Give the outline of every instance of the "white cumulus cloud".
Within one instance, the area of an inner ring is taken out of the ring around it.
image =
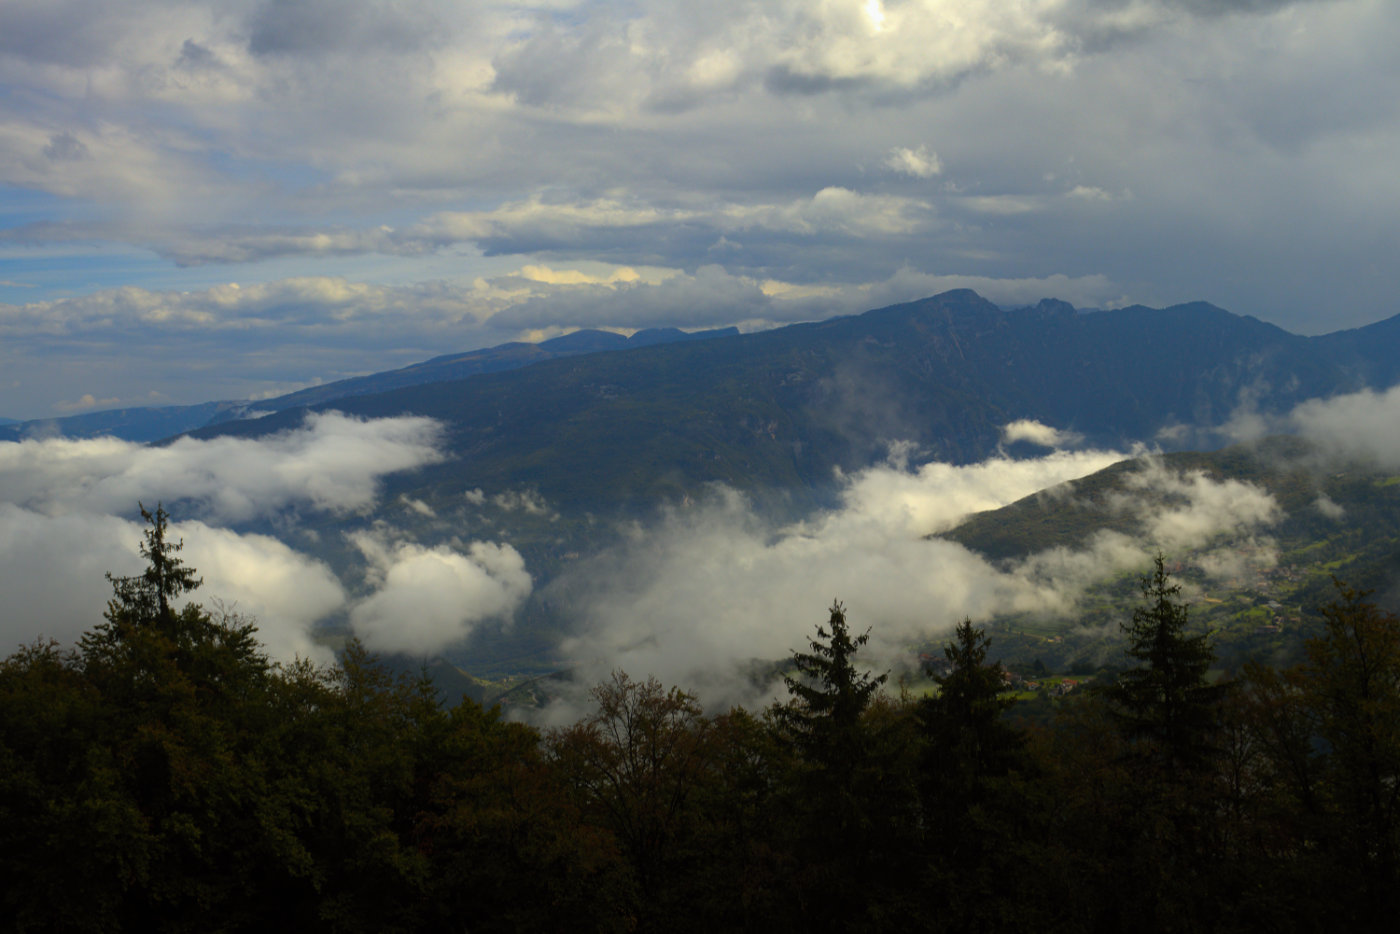
[[[1315,442],[1325,451],[1338,455],[1372,460],[1389,469],[1400,469],[1400,385],[1381,392],[1370,390],[1323,399],[1310,400],[1296,407],[1288,418],[1292,425],[1304,437]]]
[[[0,442],[0,591],[7,601],[0,636],[10,647],[42,637],[69,643],[99,622],[112,589],[104,577],[139,574],[144,563],[138,549],[147,527],[129,518],[139,502],[181,504],[167,534],[185,544],[180,558],[205,580],[192,599],[219,602],[254,621],[267,652],[284,661],[300,656],[328,662],[331,654],[314,639],[314,625],[340,610],[347,600],[341,584],[327,565],[269,536],[237,532],[221,525],[269,517],[288,507],[344,513],[368,509],[379,501],[378,482],[383,475],[437,461],[438,425],[421,417],[364,421],[332,413],[309,416],[304,427],[258,439],[184,439],[164,447],[148,447],[112,439]],[[519,590],[520,556],[483,547],[471,554],[478,565]]]
[[[1023,441],[1047,448],[1058,448],[1074,446],[1083,440],[1082,435],[1074,432],[1057,429],[1034,420],[1024,419],[1009,423],[1002,428],[1002,439],[1004,443],[1013,443]]]
[[[293,505],[337,512],[361,511],[376,503],[381,476],[438,461],[438,425],[421,417],[363,420],[331,412],[309,414],[303,427],[257,439],[222,437],[206,440],[183,438],[159,448],[109,438],[29,440],[0,444],[0,487],[4,500],[50,515],[78,512],[129,514],[139,501],[149,504],[187,500],[201,517],[234,523],[264,516]]]
[[[511,545],[474,541],[462,550],[446,545],[429,548],[406,542],[387,542],[372,533],[356,533],[351,539],[370,562],[377,590],[354,606],[349,617],[353,631],[371,650],[414,655],[433,655],[465,640],[478,623],[491,619],[509,618],[531,593],[532,581],[521,555]]]
[[[0,591],[5,594],[6,607],[0,625],[4,653],[36,639],[55,639],[69,646],[99,622],[113,590],[104,575],[125,576],[139,574],[145,563],[138,550],[147,526],[115,516],[89,513],[44,514],[0,501]],[[260,535],[241,535],[196,521],[171,523],[167,539],[185,544],[179,557],[202,577],[205,584],[190,597],[208,606],[214,599],[256,623],[259,639],[272,657],[287,662],[298,656],[328,663],[332,655],[312,638],[313,625],[344,604],[341,584],[323,563],[296,552],[275,539]]]
[[[931,152],[924,144],[915,148],[899,147],[892,149],[883,164],[894,172],[921,179],[931,178],[942,173],[942,164],[936,152]]]

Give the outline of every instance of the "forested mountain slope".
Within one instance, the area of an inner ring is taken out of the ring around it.
[[[541,362],[528,368],[335,400],[317,405],[364,416],[428,415],[446,423],[449,460],[400,481],[425,498],[459,495],[463,489],[533,488],[561,507],[605,508],[691,495],[713,480],[748,489],[782,488],[820,494],[835,468],[856,469],[883,457],[891,441],[913,441],[921,459],[965,463],[983,458],[999,446],[1002,426],[1015,419],[1032,418],[1106,446],[1170,436],[1201,444],[1200,434],[1174,428],[1222,425],[1243,403],[1261,412],[1284,412],[1305,399],[1354,390],[1391,378],[1400,349],[1400,328],[1392,322],[1325,338],[1306,338],[1199,302],[1160,310],[1137,307],[1085,314],[1057,301],[1007,312],[966,290],[858,315],[751,334]],[[196,435],[264,435],[299,423],[299,409],[257,420],[205,428]]]

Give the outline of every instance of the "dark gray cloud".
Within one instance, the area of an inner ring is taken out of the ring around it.
[[[1304,3],[1315,3],[1330,2],[1330,0],[1159,0],[1161,6],[1168,9],[1175,9],[1201,15],[1214,16],[1236,14],[1254,14],[1269,13],[1286,7]],[[1134,0],[1093,0],[1092,6],[1112,10],[1120,10],[1131,4]]]
[[[177,64],[190,68],[206,68],[217,64],[217,58],[211,50],[192,39],[186,39],[181,47],[179,60]]]
[[[64,132],[53,136],[43,151],[45,157],[52,161],[65,161],[86,158],[89,153],[87,147],[79,140],[70,133]]]
[[[441,37],[441,25],[428,5],[395,3],[388,0],[267,0],[250,16],[248,48],[256,55],[301,55],[312,53],[358,51],[412,52],[437,45]]]
[[[0,56],[9,55],[34,63],[85,66],[97,65],[107,61],[112,51],[112,38],[125,32],[121,21],[141,5],[120,0],[107,4],[97,4],[84,0],[14,0],[5,4],[4,28],[0,30]]]

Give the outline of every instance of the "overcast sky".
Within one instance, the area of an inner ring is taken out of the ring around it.
[[[1008,305],[1053,296],[1087,307],[1204,300],[1308,334],[1355,326],[1392,315],[1400,225],[1400,4],[1387,0],[549,0],[531,4],[413,0],[6,0],[0,6],[0,417],[29,418],[120,406],[256,397],[441,354],[581,326],[762,326],[856,311],[966,285]]]

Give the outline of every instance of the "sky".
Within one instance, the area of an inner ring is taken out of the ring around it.
[[[1369,323],[1395,313],[1392,285],[1400,235],[1400,4],[1383,0],[542,0],[536,3],[373,0],[4,0],[0,36],[0,417],[40,418],[113,407],[266,397],[316,383],[515,339],[538,339],[579,327],[763,327],[848,313],[966,286],[1008,306],[1055,296],[1085,308],[1204,300],[1309,335]]]

